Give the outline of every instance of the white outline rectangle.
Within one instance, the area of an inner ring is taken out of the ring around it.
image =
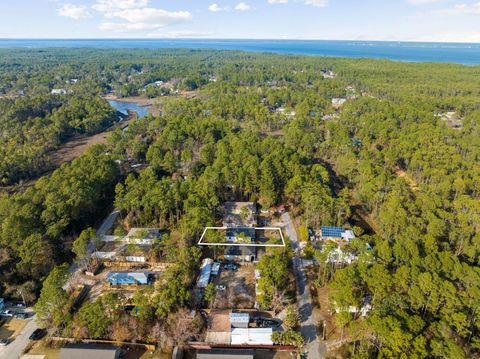
[[[282,231],[280,227],[249,227],[245,226],[243,227],[205,227],[205,228],[197,244],[201,246],[237,246],[258,247],[285,247],[285,242],[284,237]],[[283,244],[263,244],[241,243],[208,243],[202,242],[205,236],[207,230],[218,230],[239,229],[243,229],[268,230],[278,230]]]

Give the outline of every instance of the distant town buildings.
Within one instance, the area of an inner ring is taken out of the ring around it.
[[[336,109],[338,109],[348,100],[345,98],[332,98],[331,102],[333,107]]]
[[[67,94],[67,90],[65,89],[52,89],[51,92],[52,95],[62,95]]]

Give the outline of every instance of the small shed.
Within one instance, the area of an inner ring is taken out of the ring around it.
[[[211,275],[215,275],[215,276],[219,274],[220,268],[220,264],[219,262],[215,262],[212,264],[211,271]]]
[[[107,276],[108,282],[113,285],[117,285],[128,284],[126,285],[139,284],[146,285],[152,283],[152,274],[148,272],[110,272]]]
[[[122,351],[120,348],[112,345],[88,344],[70,344],[60,349],[59,359],[84,359],[86,358],[91,359],[116,359],[120,358]]]
[[[230,324],[232,328],[248,328],[250,317],[248,313],[237,313],[234,312],[230,313]]]

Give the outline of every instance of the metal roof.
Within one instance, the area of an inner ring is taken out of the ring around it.
[[[201,272],[197,282],[197,286],[200,288],[204,288],[208,285],[210,278],[213,260],[209,258],[205,258],[203,262],[201,268]]]
[[[110,272],[107,276],[107,280],[112,284],[150,284],[151,274],[147,272]]]
[[[233,322],[246,322],[248,323],[250,319],[250,317],[248,313],[230,313],[230,321]]]
[[[231,333],[231,344],[238,344],[261,345],[273,345],[273,342],[271,338],[272,334],[272,328],[232,328]]]
[[[89,344],[70,344],[60,349],[60,359],[82,359],[86,358],[91,359],[118,359],[121,353],[121,349],[117,347],[111,345]]]
[[[215,359],[219,358],[226,359],[254,359],[254,351],[251,349],[202,349],[197,351],[197,356],[196,354],[197,359]]]

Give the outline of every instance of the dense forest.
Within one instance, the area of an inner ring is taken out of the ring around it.
[[[87,153],[38,180],[32,187],[17,193],[0,195],[0,277],[6,295],[17,296],[20,289],[34,301],[45,279],[40,304],[57,293],[51,288],[66,268],[58,266],[71,256],[71,242],[84,229],[95,225],[112,206],[121,209],[128,226],[156,226],[170,230],[168,253],[182,264],[171,268],[163,281],[148,293],[139,292],[134,299],[142,317],[155,316],[172,326],[176,313],[191,302],[190,294],[180,289],[191,284],[199,256],[194,244],[205,225],[214,224],[220,204],[230,198],[255,201],[266,208],[288,202],[294,215],[306,226],[355,224],[353,209],[360,208],[370,227],[355,245],[359,260],[343,268],[329,268],[324,253],[314,253],[320,263],[318,285],[333,288],[332,299],[343,306],[359,306],[368,297],[374,310],[363,320],[344,312],[337,315],[339,325],[348,329],[353,340],[348,348],[351,357],[466,358],[480,355],[480,68],[448,64],[421,64],[362,59],[355,60],[196,50],[124,50],[48,49],[44,50],[0,50],[0,122],[1,136],[0,179],[5,185],[33,177],[46,165],[48,153],[73,135],[96,133],[115,120],[116,114],[101,96],[111,91],[120,96],[156,96],[163,93],[160,117],[148,116],[131,124],[127,131],[112,131],[106,145],[92,147]],[[80,311],[75,319],[93,332],[99,328],[91,324],[91,311],[108,313],[108,297]],[[188,99],[168,91],[151,92],[149,84],[156,81],[169,82],[174,90],[195,92],[195,99]],[[130,159],[145,165],[139,172],[126,173],[117,164]],[[72,90],[62,95],[50,94],[55,87]],[[347,100],[341,107],[331,103],[336,97]],[[59,310],[56,326],[66,319]],[[265,300],[267,307],[274,299],[273,294]],[[75,84],[65,84],[71,79],[79,79]],[[272,275],[271,281],[285,281]],[[324,76],[331,70],[336,76]]]

